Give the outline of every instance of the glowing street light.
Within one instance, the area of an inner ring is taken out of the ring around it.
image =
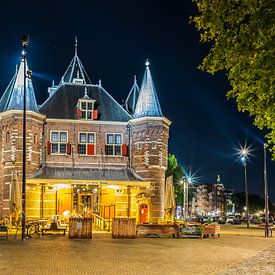
[[[245,188],[245,208],[244,206],[245,214],[246,218],[247,228],[249,228],[249,209],[248,196],[248,192],[247,175],[247,163],[249,152],[248,148],[244,147],[242,149],[241,147],[240,154],[241,158],[240,159],[242,163],[244,168],[244,172]]]
[[[180,183],[182,186],[182,196],[183,194],[182,201],[183,201],[182,206],[182,216],[185,221],[188,215],[188,184],[190,183],[191,179],[190,177],[186,177],[184,176],[180,182]]]

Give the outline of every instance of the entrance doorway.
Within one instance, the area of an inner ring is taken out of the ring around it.
[[[79,194],[78,195],[78,212],[80,213],[84,213],[84,214],[89,211],[89,212],[91,211],[93,215],[94,210],[93,204],[94,206],[93,194],[81,193]]]
[[[141,224],[146,223],[148,223],[149,219],[148,218],[148,205],[146,204],[141,204],[139,207],[139,220]]]

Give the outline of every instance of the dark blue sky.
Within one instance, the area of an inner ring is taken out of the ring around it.
[[[22,1],[11,1],[1,2],[0,21],[1,48],[0,55],[0,93],[3,93],[15,70],[15,64],[19,62],[21,49],[20,42],[22,34],[29,33],[31,42],[28,51],[28,63],[34,74],[33,81],[38,103],[41,104],[47,97],[47,88],[53,79],[58,83],[74,54],[74,35],[78,36],[79,56],[93,83],[97,83],[100,77],[104,88],[120,102],[125,99],[133,82],[133,75],[136,74],[140,85],[143,76],[145,58],[149,59],[151,63],[150,67],[163,112],[172,122],[170,134],[170,152],[175,153],[181,164],[192,168],[192,173],[196,172],[199,182],[214,182],[219,173],[225,186],[233,188],[237,191],[243,191],[244,187],[242,170],[234,155],[234,148],[238,148],[239,144],[253,144],[254,154],[248,166],[248,178],[249,192],[263,195],[263,157],[262,146],[257,140],[263,140],[263,134],[253,126],[252,119],[246,114],[238,113],[234,100],[227,100],[225,95],[229,85],[223,71],[214,76],[196,69],[210,47],[199,43],[199,36],[193,25],[189,23],[189,16],[195,14],[195,7],[192,1],[164,1],[64,1],[27,1],[23,7]],[[275,181],[274,162],[268,161],[270,197],[275,201],[274,185]]]

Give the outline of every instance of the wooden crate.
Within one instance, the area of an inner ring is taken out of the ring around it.
[[[146,236],[156,236],[160,237],[162,235],[170,235],[174,237],[178,237],[179,233],[179,230],[178,225],[174,224],[175,225],[170,225],[152,224],[141,224],[137,226],[137,236],[141,236],[139,237]]]
[[[69,221],[69,238],[72,239],[91,239],[92,237],[92,218],[70,218]]]
[[[204,236],[210,236],[215,237],[217,235],[219,238],[220,236],[220,234],[221,230],[220,225],[204,225],[203,228],[203,232]]]
[[[113,219],[112,230],[112,237],[115,238],[120,238],[118,239],[124,238],[129,239],[136,238],[136,219],[134,218],[115,218]]]

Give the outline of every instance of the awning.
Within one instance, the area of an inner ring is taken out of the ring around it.
[[[143,180],[143,178],[141,177],[131,169],[127,168],[95,168],[79,167],[75,168],[69,167],[48,167],[43,167],[35,174],[27,179],[27,183],[38,183],[42,180],[47,180],[47,182],[63,182],[74,183],[89,182],[108,183],[123,183],[123,185],[127,184],[132,185],[135,183],[139,186],[149,187],[150,183]]]

